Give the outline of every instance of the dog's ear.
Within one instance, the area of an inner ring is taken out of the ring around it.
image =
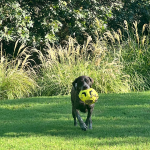
[[[77,89],[77,82],[78,78],[76,78],[72,83],[72,84],[75,89],[76,91]]]
[[[90,77],[88,77],[91,83],[90,84],[90,88],[94,82],[94,80]]]

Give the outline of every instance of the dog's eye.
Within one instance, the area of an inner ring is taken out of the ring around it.
[[[84,81],[87,82],[89,81],[85,78]]]

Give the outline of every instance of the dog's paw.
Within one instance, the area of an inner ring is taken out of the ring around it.
[[[74,126],[77,126],[77,121],[74,121]]]
[[[81,124],[80,125],[81,129],[85,131],[87,130],[87,127],[85,123]]]
[[[89,124],[89,129],[92,129],[92,124]]]
[[[85,125],[86,123],[87,128],[88,126],[89,124],[89,129],[92,129],[92,125],[91,121],[86,120]]]

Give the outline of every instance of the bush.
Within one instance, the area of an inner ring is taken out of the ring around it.
[[[96,39],[94,43],[89,35],[87,41],[82,45],[79,44],[76,39],[69,37],[68,41],[64,47],[55,45],[51,46],[48,42],[42,52],[34,48],[28,48],[22,45],[18,51],[16,59],[4,56],[1,49],[0,74],[0,93],[1,99],[7,98],[11,99],[29,96],[35,93],[35,90],[38,95],[48,96],[53,95],[63,95],[70,94],[71,89],[73,80],[77,77],[81,75],[86,75],[92,77],[94,80],[93,88],[100,93],[117,93],[135,91],[139,91],[148,90],[150,87],[149,81],[150,79],[150,67],[149,59],[150,55],[149,36],[143,35],[142,36],[138,34],[137,22],[134,22],[133,26],[133,30],[129,30],[127,21],[125,21],[124,32],[121,32],[121,30],[113,31],[107,31],[102,38]],[[32,60],[30,56],[33,55],[33,51],[38,57],[40,64],[34,68],[31,64]],[[145,24],[142,29],[143,34],[144,33],[145,28],[149,29],[149,24]],[[16,52],[17,44],[16,43],[15,48],[14,55]],[[124,39],[124,33],[128,36]],[[35,70],[38,71],[35,74]]]
[[[149,31],[149,26],[148,24],[144,24],[141,30],[142,30],[142,33],[140,34],[139,35],[138,27],[138,23],[136,22],[133,23],[133,30],[129,29],[127,21],[124,21],[125,24],[123,32],[124,33],[127,35],[127,38],[124,38],[124,34],[122,34],[121,30],[119,30],[116,32],[113,31],[112,33],[108,32],[104,35],[107,37],[105,37],[110,43],[111,41],[111,46],[109,46],[109,49],[115,52],[115,58],[118,54],[120,61],[124,67],[123,70],[124,73],[129,75],[130,77],[130,86],[132,91],[139,91],[148,90],[150,87],[149,81],[150,79],[150,67],[149,61],[150,55],[149,36],[150,35],[142,35],[143,32],[144,33],[146,27]]]
[[[107,18],[111,17],[111,5],[112,1],[107,1],[108,3],[104,1],[92,1],[86,0],[82,1],[74,0],[69,1],[67,0],[52,1],[48,0],[47,1],[41,0],[26,0],[22,1],[8,0],[2,0],[0,3],[1,8],[0,9],[0,40],[9,41],[14,41],[14,42],[18,39],[29,44],[31,46],[42,46],[46,42],[58,44],[62,44],[64,40],[68,40],[68,36],[76,37],[79,42],[83,44],[84,40],[86,40],[88,34],[95,38],[95,33],[99,35],[105,30],[107,22]]]
[[[3,40],[8,42],[11,41],[17,41],[17,39],[19,39],[23,42],[28,42],[31,37],[30,36],[29,30],[32,26],[33,28],[33,21],[31,19],[30,13],[26,10],[22,9],[19,3],[15,1],[14,2],[10,2],[4,3],[2,2],[4,1],[0,2],[1,7],[0,10],[0,41]]]
[[[150,4],[149,6],[150,1],[148,0],[122,0],[121,8],[119,10],[118,7],[112,7],[112,12],[113,16],[108,22],[109,26],[114,29],[116,29],[121,28],[125,19],[128,23],[131,30],[134,21],[137,21],[138,23],[138,29],[141,30],[143,25],[146,23],[148,24],[150,19]]]
[[[2,49],[1,52],[0,71],[0,95],[1,95],[0,99],[9,99],[20,98],[30,96],[35,93],[35,92],[37,88],[38,87],[34,77],[35,75],[35,73],[29,64],[29,59],[28,50],[25,48],[23,51],[22,48],[24,47],[23,44],[19,51],[21,51],[17,58],[13,59],[13,58],[11,59],[7,57],[2,54]]]
[[[69,94],[71,89],[73,80],[81,75],[86,75],[92,77],[95,81],[93,86],[98,92],[105,93],[113,92],[117,93],[122,92],[126,92],[130,91],[129,82],[129,76],[123,73],[123,67],[120,63],[111,57],[109,61],[109,52],[107,49],[105,41],[101,41],[97,40],[96,44],[92,43],[90,37],[88,37],[87,43],[81,46],[73,39],[69,37],[69,42],[65,48],[60,47],[56,48],[47,45],[47,48],[45,50],[45,56],[41,53],[39,54],[42,64],[41,69],[42,67],[42,77],[38,82],[41,87],[41,95],[55,95],[62,94],[60,95]]]

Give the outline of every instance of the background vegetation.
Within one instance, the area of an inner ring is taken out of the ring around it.
[[[70,93],[71,85],[72,81],[79,75],[90,75],[95,81],[93,86],[98,92],[102,93],[138,91],[148,90],[150,86],[148,81],[150,76],[149,69],[150,64],[149,59],[150,52],[149,47],[149,1],[120,1],[122,0],[114,1],[79,0],[50,1],[38,0],[25,1],[19,0],[2,0],[0,3],[0,40],[1,44],[0,77],[0,99],[9,99],[25,97],[33,95],[62,95]]]
[[[1,32],[0,37],[7,41],[15,41],[18,39],[31,45],[37,46],[41,45],[46,42],[55,43],[60,43],[68,39],[68,36],[72,36],[77,38],[80,43],[83,43],[85,39],[87,34],[91,35],[91,36],[95,37],[95,33],[96,31],[100,32],[104,30],[107,22],[107,18],[111,16],[110,10],[111,2],[107,3],[103,1],[97,1],[93,0],[93,1],[86,0],[82,1],[74,0],[68,0],[64,1],[60,0],[59,1],[39,0],[33,0],[29,1],[27,0],[23,1],[19,0],[3,0],[0,2],[1,8],[1,24],[0,28]]]

